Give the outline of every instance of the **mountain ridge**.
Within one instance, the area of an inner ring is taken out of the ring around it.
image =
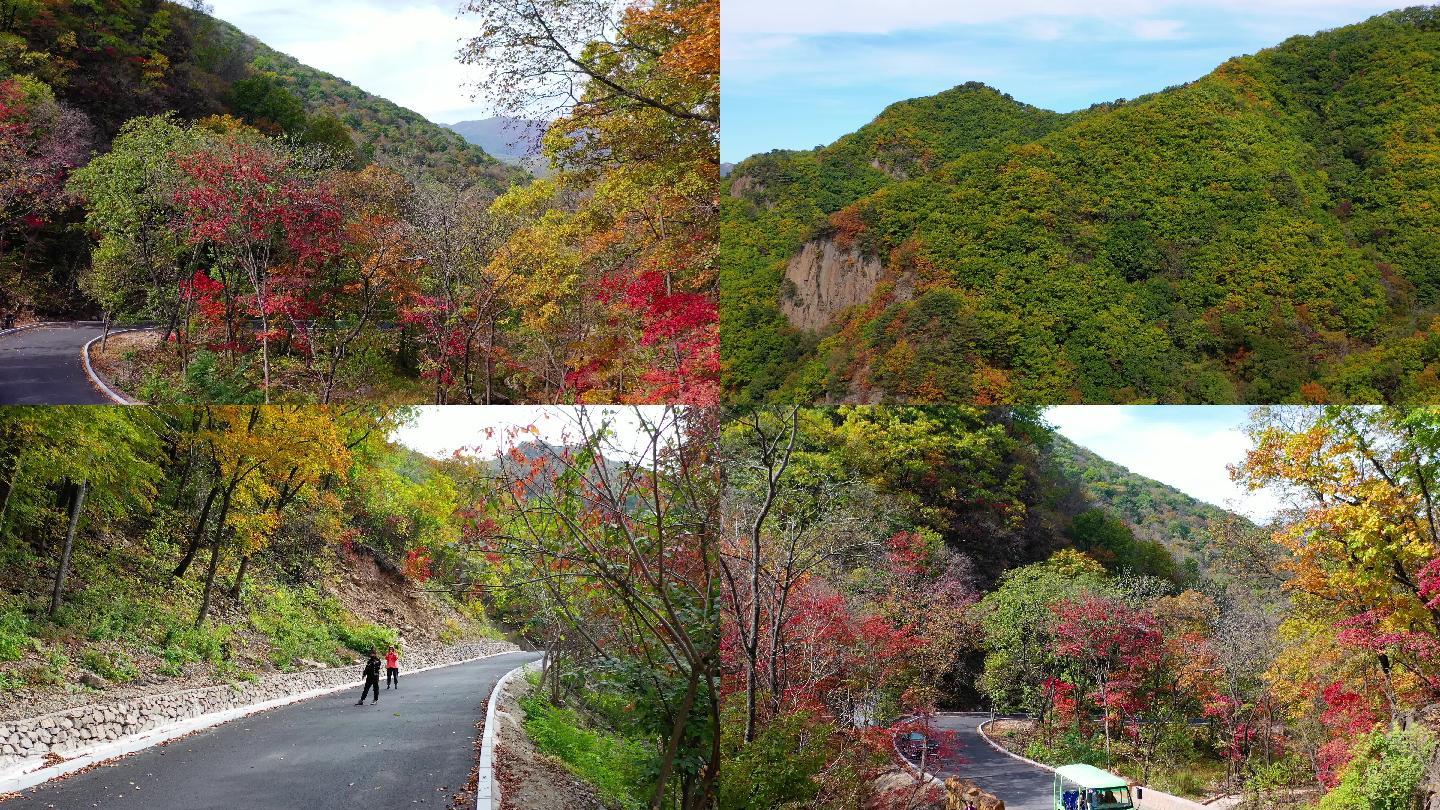
[[[1410,401],[1435,393],[1440,347],[1431,314],[1440,301],[1435,205],[1440,183],[1427,155],[1440,72],[1440,10],[1418,6],[1310,36],[1298,36],[1251,56],[1234,57],[1200,79],[1146,96],[1063,114],[1031,108],[978,83],[889,106],[874,122],[818,151],[763,153],[739,163],[725,185],[722,226],[722,339],[731,401],[1215,402]],[[831,314],[821,330],[797,329],[781,310],[788,299],[812,302],[826,292],[803,284],[825,273],[798,273],[786,263],[828,244],[883,262],[865,303]],[[905,116],[939,106],[930,126]]]

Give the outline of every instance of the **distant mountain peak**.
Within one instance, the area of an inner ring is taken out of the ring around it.
[[[547,127],[544,121],[505,116],[497,116],[483,119],[462,121],[442,126],[458,134],[468,142],[480,147],[493,156],[512,159],[531,157],[539,154],[541,140]]]

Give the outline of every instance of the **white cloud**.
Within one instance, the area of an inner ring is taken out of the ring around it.
[[[1230,480],[1228,466],[1241,462],[1252,443],[1244,432],[1245,409],[1225,409],[1226,419],[1185,417],[1214,416],[1222,412],[1211,410],[1207,415],[1184,407],[1068,406],[1048,409],[1045,417],[1063,436],[1132,471],[1171,486],[1198,499],[1264,522],[1282,507],[1278,493],[1267,491],[1250,493]]]
[[[1351,10],[1362,15],[1396,7],[1392,0],[1091,0],[1081,3],[1074,0],[1008,0],[1002,3],[991,0],[894,0],[882,4],[871,0],[786,0],[782,4],[769,0],[725,0],[722,9],[722,32],[730,37],[755,33],[785,33],[807,35],[850,33],[888,33],[907,30],[930,30],[950,26],[1015,22],[1034,18],[1110,20],[1125,21],[1171,12],[1230,13],[1259,14]]]
[[[1184,35],[1185,22],[1177,20],[1139,20],[1132,25],[1132,32],[1136,38],[1147,41],[1159,41],[1183,39]]]
[[[441,122],[491,115],[483,101],[471,101],[469,85],[478,75],[475,68],[460,64],[457,55],[463,41],[476,33],[476,22],[458,14],[459,3],[445,0],[310,0],[302,4],[287,0],[212,0],[215,15],[275,48],[315,68],[337,75],[365,90]]]
[[[1024,30],[1026,36],[1030,39],[1038,41],[1057,41],[1065,35],[1066,27],[1055,21],[1037,20],[1026,24]]]

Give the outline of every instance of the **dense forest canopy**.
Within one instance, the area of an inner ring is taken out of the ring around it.
[[[1247,428],[1251,450],[1230,472],[1239,485],[1275,491],[1286,507],[1266,529],[1230,520],[1211,525],[1205,542],[1215,547],[1207,569],[1177,567],[1164,550],[1180,538],[1163,538],[1146,549],[1116,516],[1075,497],[1090,487],[1135,485],[1118,503],[1144,495],[1178,505],[1184,501],[1071,446],[1048,480],[1035,465],[1056,438],[1024,408],[849,407],[763,410],[731,422],[721,439],[729,474],[721,549],[724,768],[719,793],[726,807],[945,806],[941,790],[893,776],[895,734],[919,731],[936,743],[928,753],[935,770],[966,774],[965,751],[933,717],[937,709],[965,708],[1024,714],[988,727],[1011,750],[1052,766],[1084,762],[1124,775],[1134,784],[1196,799],[1233,794],[1246,806],[1366,810],[1420,806],[1440,792],[1434,777],[1440,702],[1435,672],[1440,554],[1434,520],[1439,433],[1434,409],[1318,407],[1256,409]]]
[[[1299,36],[1256,55],[1236,58],[1191,84],[1063,115],[1035,110],[978,83],[892,106],[862,129],[814,152],[768,152],[740,163],[729,178],[722,217],[723,335],[727,395],[735,401],[1214,402],[1421,401],[1434,394],[1437,231],[1434,121],[1440,10],[1421,6],[1312,36]],[[823,309],[828,297],[854,306]]]
[[[358,400],[499,403],[518,401],[714,401],[718,372],[714,274],[718,116],[718,3],[688,0],[637,6],[606,0],[589,3],[473,4],[461,10],[479,33],[460,54],[490,79],[479,89],[496,108],[552,103],[541,159],[550,165],[544,180],[497,161],[458,135],[274,51],[191,5],[155,0],[18,0],[0,5],[0,234],[0,314],[98,317],[159,325],[147,338],[130,338],[113,362],[130,394],[152,402],[320,402]],[[564,24],[566,35],[550,40],[535,34]],[[569,89],[564,99],[550,98],[551,83]]]

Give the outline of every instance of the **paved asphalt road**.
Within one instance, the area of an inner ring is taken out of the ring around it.
[[[927,763],[927,771],[942,779],[953,776],[971,779],[980,787],[1004,801],[1007,810],[1053,810],[1052,774],[995,750],[979,735],[978,726],[991,717],[988,713],[946,713],[935,716],[935,728],[955,732],[956,753],[961,761],[943,759]]]
[[[31,328],[0,336],[0,404],[112,404],[110,400],[92,386],[81,365],[80,350],[89,340],[102,334],[104,328],[98,324],[77,323]]]
[[[443,808],[468,780],[475,761],[475,725],[484,715],[489,693],[500,677],[520,664],[540,658],[538,653],[519,652],[402,676],[400,692],[381,690],[379,703],[354,706],[359,691],[348,689],[249,716],[137,753],[111,765],[32,788],[4,806],[47,808],[134,808],[140,810],[268,810],[272,808],[375,810],[417,806]]]

